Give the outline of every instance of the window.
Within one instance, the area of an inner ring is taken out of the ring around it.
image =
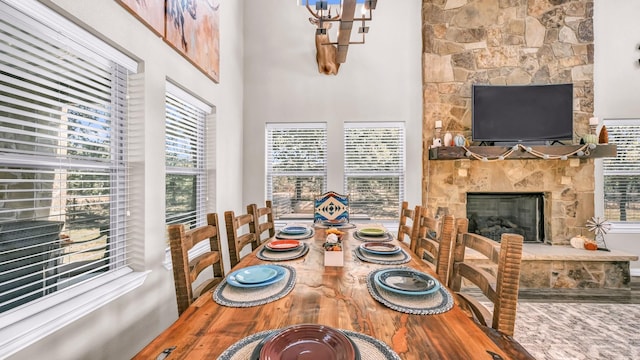
[[[315,123],[295,124],[267,124],[267,137],[266,141],[267,165],[266,173],[267,179],[267,198],[272,199],[275,217],[278,219],[287,214],[313,213],[313,197],[326,191],[327,177],[327,135],[326,124]]]
[[[29,1],[0,2],[0,51],[2,55],[0,71],[0,313],[61,291],[70,285],[102,275],[114,274],[128,266],[127,237],[127,139],[126,98],[128,77],[137,64],[46,8]]]
[[[207,114],[211,112],[210,107],[174,85],[167,83],[166,106],[166,224],[182,223],[187,224],[192,228],[204,224],[206,203],[207,186],[205,148],[205,127]]]
[[[398,219],[400,205],[404,197],[405,151],[405,138],[404,123],[346,123],[344,134],[344,181],[345,193],[350,194],[350,210],[352,214],[365,214],[374,219]]]
[[[619,222],[640,222],[640,119],[619,119],[614,120],[605,120],[604,124],[608,131],[609,143],[617,144],[617,158],[603,158],[604,192],[604,217],[610,221]]]
[[[343,136],[344,160],[344,179],[335,181],[343,184],[343,193],[350,195],[350,214],[362,214],[374,219],[386,220],[399,218],[400,203],[404,200],[405,174],[405,134],[404,123],[345,123]],[[266,150],[267,156],[267,198],[272,199],[275,214],[277,219],[304,217],[313,213],[313,197],[327,191],[328,176],[340,177],[341,171],[331,171],[327,151],[327,129],[325,123],[289,123],[287,124],[267,124]],[[341,157],[336,159],[334,166],[338,166]]]

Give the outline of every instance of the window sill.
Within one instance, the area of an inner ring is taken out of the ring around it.
[[[615,222],[611,221],[611,228],[608,234],[636,234],[640,233],[640,222]]]
[[[4,356],[9,356],[81,318],[134,289],[140,286],[145,280],[149,272],[135,272],[128,268],[124,268],[95,278],[90,281],[81,283],[42,299],[33,302],[27,305],[10,310],[0,315],[0,324],[7,324],[0,326],[0,353]]]

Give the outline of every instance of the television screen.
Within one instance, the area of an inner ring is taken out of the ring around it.
[[[472,92],[472,137],[474,141],[506,143],[543,143],[573,139],[573,84],[552,84],[550,85],[523,85],[513,86],[473,85]]]

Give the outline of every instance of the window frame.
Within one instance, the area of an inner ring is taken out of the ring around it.
[[[349,193],[349,184],[348,177],[355,177],[375,178],[380,177],[398,177],[398,194],[397,213],[389,217],[370,217],[373,219],[381,221],[393,221],[399,218],[401,205],[406,197],[406,149],[406,126],[404,122],[344,122],[343,139],[344,156],[343,171],[343,191],[345,194]],[[398,167],[394,170],[389,170],[385,171],[381,169],[364,171],[349,168],[349,160],[348,155],[350,151],[348,141],[348,129],[367,129],[371,130],[380,129],[399,129],[399,138],[397,139],[398,151],[399,162],[394,165]],[[350,203],[350,207],[353,212],[355,202],[352,195]],[[370,215],[365,210],[363,214]]]
[[[128,265],[118,269],[96,276],[42,298],[3,312],[0,317],[0,346],[3,356],[10,356],[33,343],[58,330],[142,285],[149,271],[133,271]],[[137,72],[138,62],[117,50],[38,1],[32,0],[1,0],[0,9],[6,16],[18,17],[20,25],[32,30],[27,32],[33,34],[38,32],[55,34],[57,41],[64,43],[66,47],[73,48],[95,61],[112,62],[119,64],[132,74]],[[126,187],[119,196],[126,196]],[[127,132],[121,132],[123,137]],[[126,242],[132,241],[127,237]]]
[[[609,159],[597,159],[596,164],[597,173],[602,174],[596,178],[596,188],[600,191],[602,202],[599,211],[603,216],[605,214],[605,210],[607,194],[605,192],[605,179],[608,174],[607,165]],[[637,126],[640,128],[640,118],[611,118],[607,119],[603,119],[603,125],[607,128],[610,135],[608,140],[614,142],[611,135],[611,130],[618,126]],[[612,224],[610,233],[636,233],[640,232],[640,221],[616,221],[608,220]],[[620,154],[620,149],[622,145],[618,143],[618,154]],[[633,174],[633,176],[640,176],[640,170],[637,170],[637,174]],[[637,163],[640,165],[640,158]]]
[[[313,195],[318,195],[327,191],[328,181],[328,132],[327,123],[321,122],[308,123],[267,123],[265,127],[265,178],[266,198],[273,200],[274,214],[274,220],[285,219],[288,213],[280,214],[278,201],[273,199],[273,179],[278,176],[305,177],[320,177],[322,182],[320,191]],[[314,170],[302,170],[294,169],[274,170],[273,155],[271,149],[273,131],[289,130],[296,131],[303,131],[307,129],[319,130],[321,133],[319,155],[315,160],[320,163],[320,166],[316,166]],[[309,212],[300,213],[293,211],[294,216],[303,216],[308,215],[311,220],[313,217],[313,196],[308,200],[310,205]],[[298,198],[297,201],[303,201]]]
[[[189,222],[182,218],[168,220],[167,208],[165,211],[165,221],[167,225],[175,223],[187,223],[191,228],[203,225],[206,221],[207,203],[208,198],[207,193],[209,179],[207,175],[207,169],[211,159],[206,150],[209,136],[207,123],[212,111],[212,107],[170,82],[166,82],[165,120],[165,164],[169,158],[169,143],[178,136],[188,134],[187,130],[178,134],[169,130],[170,125],[169,106],[181,106],[176,109],[186,115],[181,118],[182,122],[171,125],[192,127],[188,129],[193,132],[192,136],[186,136],[178,139],[195,141],[196,147],[193,151],[192,166],[172,166],[166,164],[166,176],[175,175],[195,176],[195,204],[194,213]],[[167,192],[167,183],[165,182],[166,199],[170,198]],[[170,105],[169,98],[174,102],[181,102]]]
[[[270,163],[271,152],[270,143],[270,128],[299,129],[323,125],[327,135],[327,149],[325,157],[325,177],[323,189],[317,195],[326,192],[328,188],[347,194],[347,184],[346,180],[349,175],[345,167],[345,139],[346,127],[387,128],[402,128],[402,143],[401,170],[393,172],[393,176],[399,176],[399,201],[397,205],[398,216],[402,202],[406,197],[406,172],[407,154],[406,150],[407,144],[406,123],[402,121],[393,121],[391,122],[346,122],[338,125],[340,130],[336,127],[325,125],[328,123],[318,122],[302,123],[298,122],[284,123],[266,123],[265,132],[265,190],[266,198],[274,201],[274,208],[278,204],[273,198],[272,178],[276,172],[272,171]],[[312,210],[307,214],[294,213],[292,217],[276,217],[277,221],[296,220],[313,220]],[[397,221],[398,217],[386,217],[377,219],[385,223],[393,223]],[[335,166],[330,172],[329,167],[335,162]],[[333,150],[329,150],[329,141],[334,142],[330,144]],[[350,198],[350,208],[353,203]],[[330,139],[331,134],[335,134]]]

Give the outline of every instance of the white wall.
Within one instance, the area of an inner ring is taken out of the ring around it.
[[[317,69],[314,40],[315,27],[308,22],[310,15],[304,6],[296,6],[297,0],[262,0],[253,2],[245,8],[245,20],[244,163],[245,176],[243,186],[246,202],[264,203],[266,198],[265,181],[265,124],[271,122],[326,122],[328,127],[329,177],[327,190],[343,191],[342,154],[343,123],[353,121],[400,121],[406,123],[407,151],[406,199],[413,205],[421,202],[422,149],[421,0],[379,1],[371,22],[365,44],[349,46],[346,63],[342,64],[337,76],[320,74]]]
[[[640,119],[640,65],[638,61],[640,57],[640,36],[640,22],[638,18],[640,11],[640,0],[620,0],[613,2],[600,0],[594,2],[594,35],[595,39],[594,60],[594,81],[595,115],[601,119],[625,118],[634,119]],[[636,255],[640,254],[640,223],[634,229],[622,230],[614,226],[612,230],[606,237],[606,241],[609,248],[625,251]],[[601,181],[596,183],[596,189],[600,189],[596,196],[596,215],[603,216],[603,199],[601,179],[601,166],[597,166],[596,178]],[[640,261],[631,262],[632,273],[640,277]]]
[[[220,84],[216,84],[189,63],[116,2],[112,0],[45,0],[44,2],[75,18],[77,22],[101,38],[141,61],[145,100],[143,126],[133,135],[140,137],[143,142],[144,156],[141,164],[135,165],[141,179],[135,179],[134,187],[142,193],[134,195],[141,199],[143,214],[133,214],[141,222],[133,225],[141,236],[143,255],[136,270],[151,270],[150,274],[142,286],[18,353],[15,359],[129,359],[177,318],[177,313],[172,272],[162,267],[165,256],[164,136],[165,80],[169,79],[215,107],[217,135],[216,140],[217,183],[216,202],[211,204],[211,211],[219,211],[242,203],[242,189],[237,180],[242,177],[242,149],[241,144],[242,124],[242,57],[243,53],[242,26],[242,1],[224,1],[221,6],[221,47]]]

